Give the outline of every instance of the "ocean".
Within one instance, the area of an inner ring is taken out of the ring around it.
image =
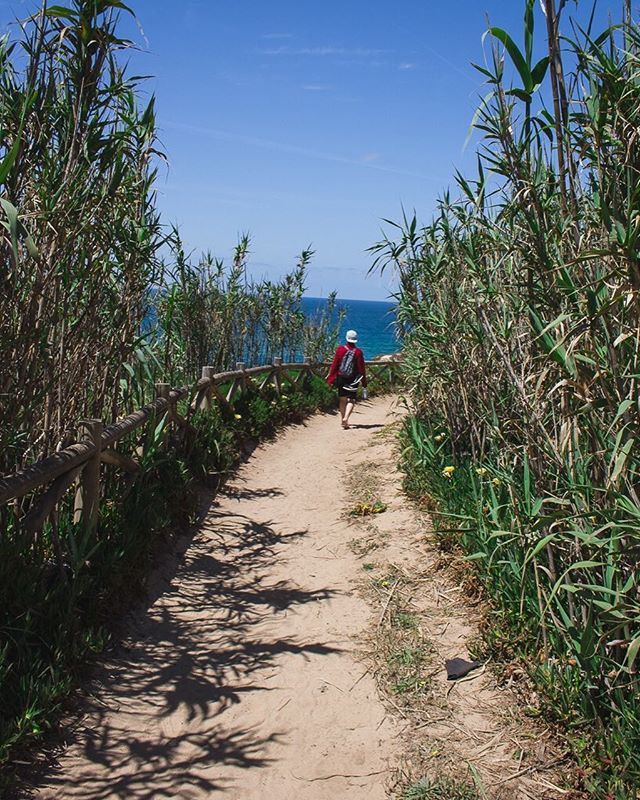
[[[346,315],[340,330],[339,343],[344,342],[346,330],[353,329],[358,333],[358,346],[362,348],[366,359],[372,359],[378,356],[397,352],[400,348],[400,344],[396,336],[394,324],[395,318],[395,304],[383,301],[370,301],[346,299],[338,299],[337,306],[346,310]],[[326,298],[303,297],[302,302],[303,311],[309,316],[313,316],[326,307]]]
[[[336,345],[344,342],[347,329],[354,329],[358,334],[358,345],[363,351],[366,359],[372,359],[379,356],[399,352],[401,345],[395,333],[395,304],[390,302],[346,299],[338,299],[336,304],[338,309],[344,309],[346,313],[341,327]],[[308,317],[313,317],[325,310],[327,303],[326,298],[306,297],[302,298],[302,311]],[[143,323],[143,333],[151,333],[156,320],[155,308],[151,306]]]

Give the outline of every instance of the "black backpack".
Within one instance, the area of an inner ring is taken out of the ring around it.
[[[355,355],[356,351],[355,348],[348,348],[342,358],[338,368],[338,377],[345,379],[353,379],[356,375]]]

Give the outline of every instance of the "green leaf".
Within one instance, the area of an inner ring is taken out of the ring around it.
[[[568,313],[561,314],[552,321],[545,326],[540,333],[541,336],[546,334],[550,332],[558,326],[563,322],[571,318]]]
[[[18,212],[14,205],[4,199],[0,199],[0,205],[4,211],[7,218],[6,222],[0,220],[0,224],[9,232],[12,245],[13,254],[16,261],[19,259],[19,253],[18,242],[20,236],[23,239],[28,252],[31,256],[38,257],[38,252],[37,247],[25,227],[20,221],[18,217]]]
[[[565,574],[566,574],[570,571],[581,569],[589,569],[606,565],[602,561],[585,560],[576,562],[569,567]]]
[[[0,165],[0,184],[5,183],[7,177],[11,170],[19,152],[21,143],[22,125],[11,148]]]
[[[558,579],[552,589],[545,606],[543,613],[545,616],[552,602],[556,597],[560,589],[566,587],[565,578],[573,571],[581,569],[589,569],[606,565],[602,562],[583,560],[575,563],[568,567]]]
[[[492,91],[483,97],[476,111],[475,111],[469,126],[468,132],[463,145],[463,149],[466,149],[475,129],[480,127],[478,121],[494,96],[496,92]]]
[[[548,544],[556,538],[556,534],[548,534],[539,541],[533,549],[533,550],[528,553],[525,559],[525,563],[530,561]]]
[[[615,483],[624,468],[629,455],[634,443],[634,439],[630,438],[623,445],[616,459],[614,468],[610,478],[610,483]]]
[[[596,606],[606,613],[610,612],[616,607],[612,604],[604,601],[596,600],[592,600],[592,604]]]
[[[633,407],[636,401],[632,399],[625,399],[619,406],[614,420],[614,424],[622,416],[631,408]]]
[[[101,13],[106,11],[111,8],[115,8],[119,9],[124,10],[133,15],[135,14],[130,7],[120,0],[101,0],[98,10]]]
[[[640,636],[632,641],[627,650],[626,657],[626,664],[629,669],[633,668],[636,658],[640,649]]]
[[[627,230],[623,224],[618,220],[613,220],[613,226],[615,230],[615,236],[617,240],[620,245],[625,245],[627,238]]]
[[[25,245],[30,256],[35,258],[39,256],[39,252],[37,247],[33,239],[30,234],[26,233],[24,240]]]
[[[495,78],[494,74],[485,68],[473,62],[471,64],[472,67],[493,81]]]
[[[532,91],[535,91],[542,83],[545,77],[549,64],[549,57],[545,56],[534,66],[531,72],[533,87]]]
[[[72,9],[58,5],[47,7],[44,11],[45,16],[57,18],[64,18],[75,22],[79,17],[78,12]]]
[[[0,198],[0,205],[4,211],[7,218],[7,223],[3,223],[4,226],[8,231],[10,235],[14,256],[17,262],[19,257],[18,244],[18,213],[16,208],[9,201]]]
[[[534,25],[534,12],[533,12],[535,0],[526,0],[525,8],[524,21],[525,56],[527,64],[531,63],[533,47]]]
[[[557,324],[561,318],[558,318],[548,325],[545,326],[540,318],[534,309],[529,308],[529,315],[542,347],[553,360],[566,370],[572,378],[576,378],[576,368],[574,360],[568,355],[566,350],[559,340],[557,343],[548,333],[549,328]]]
[[[505,30],[495,27],[489,27],[490,34],[502,42],[519,74],[522,81],[524,90],[530,94],[533,89],[533,82],[531,72],[523,55],[511,37]]]
[[[525,504],[528,512],[530,512],[531,506],[531,480],[529,460],[527,453],[525,451],[523,461],[523,484]]]
[[[526,103],[531,102],[532,98],[530,93],[520,88],[515,87],[505,91],[505,95],[510,96],[514,96]]]

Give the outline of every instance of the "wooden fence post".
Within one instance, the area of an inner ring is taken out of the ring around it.
[[[100,494],[101,456],[103,423],[100,419],[88,419],[79,421],[80,440],[91,442],[96,447],[95,452],[86,463],[81,473],[74,503],[74,522],[83,524],[86,530],[93,530],[97,523],[99,514]]]
[[[273,362],[274,370],[273,377],[273,381],[277,396],[281,396],[281,388],[280,371],[282,363],[282,357],[274,357]]]
[[[245,392],[247,388],[247,377],[245,373],[246,367],[246,362],[236,362],[236,370],[243,372],[240,380],[241,384],[242,392]]]
[[[207,411],[211,408],[212,389],[212,385],[210,385],[202,394],[197,410]],[[202,369],[202,379],[207,379],[212,380],[215,370],[214,366],[204,366]]]

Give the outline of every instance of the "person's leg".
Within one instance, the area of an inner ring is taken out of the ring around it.
[[[349,426],[349,419],[354,408],[355,404],[355,399],[348,397],[346,400],[346,405],[345,412],[343,416],[343,427],[348,428]]]
[[[347,398],[343,396],[339,396],[339,405],[340,419],[342,424],[344,423],[345,411],[347,402]]]

